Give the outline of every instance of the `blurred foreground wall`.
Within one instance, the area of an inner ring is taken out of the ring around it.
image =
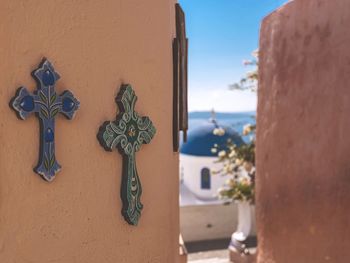
[[[260,46],[260,77],[257,128],[257,222],[259,245],[258,263],[292,263],[349,262],[350,256],[350,87],[350,0],[295,0],[268,16],[262,23]]]

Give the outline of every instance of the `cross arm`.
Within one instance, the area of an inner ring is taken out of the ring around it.
[[[156,129],[153,124],[149,117],[143,117],[138,119],[137,123],[139,131],[138,140],[139,145],[143,144],[147,144],[150,143],[156,133]]]
[[[80,104],[78,100],[74,97],[73,93],[69,91],[64,91],[60,96],[60,113],[62,113],[67,119],[71,119],[74,117],[75,113],[78,109]]]
[[[115,122],[109,121],[105,122],[100,128],[97,137],[100,143],[107,151],[112,151],[114,147],[115,149],[117,146],[117,149],[120,143],[121,147],[125,147],[127,143],[127,138],[125,134],[126,126],[125,122],[121,120],[119,122]]]
[[[24,87],[20,87],[17,91],[15,97],[11,100],[10,105],[17,113],[17,116],[21,119],[25,120],[31,113],[36,111],[35,99],[35,95],[30,94],[28,90]]]

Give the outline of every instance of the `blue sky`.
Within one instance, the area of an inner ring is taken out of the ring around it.
[[[225,112],[252,111],[256,109],[256,94],[249,91],[245,92],[239,91],[228,91],[228,85],[239,81],[244,74],[253,68],[243,66],[242,61],[246,59],[251,59],[251,52],[258,48],[258,44],[260,23],[262,18],[283,4],[288,0],[179,0],[180,3],[186,14],[186,28],[189,41],[189,111],[197,111],[210,110],[213,108],[217,111]]]

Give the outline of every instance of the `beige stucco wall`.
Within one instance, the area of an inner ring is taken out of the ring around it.
[[[176,262],[178,254],[178,155],[172,152],[172,40],[174,33],[174,0],[103,0],[51,1],[1,0],[0,5],[0,263],[49,263],[80,263],[137,262],[166,263]],[[121,215],[120,185],[122,164],[120,155],[116,152],[110,153],[103,150],[96,138],[96,134],[103,121],[114,119],[117,109],[114,98],[122,82],[132,84],[139,99],[135,108],[141,114],[150,116],[158,131],[151,144],[145,145],[137,155],[137,165],[143,188],[142,201],[145,206],[138,227],[129,226]],[[81,106],[74,120],[68,121],[62,116],[56,117],[56,156],[63,169],[52,183],[47,183],[31,170],[37,164],[39,145],[39,126],[37,118],[32,116],[25,121],[18,120],[8,104],[18,87],[23,84],[33,91],[36,85],[29,73],[37,67],[43,56],[48,57],[62,77],[56,85],[59,93],[69,88],[81,102]]]
[[[350,261],[350,214],[349,210],[350,198],[350,139],[349,135],[350,127],[350,0],[294,0],[265,19],[262,24],[260,46],[260,75],[257,128],[257,223],[259,246],[259,263],[319,263],[324,262],[341,263]]]

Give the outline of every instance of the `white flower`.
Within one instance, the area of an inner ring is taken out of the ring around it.
[[[235,167],[235,165],[231,163],[227,163],[226,165],[225,163],[223,170],[225,174],[232,174]]]
[[[212,148],[211,151],[213,154],[217,153],[217,149],[216,148]]]
[[[250,162],[244,162],[243,164],[244,168],[248,173],[252,171],[253,167],[253,164]]]
[[[250,60],[243,60],[243,65],[247,66],[245,65],[251,65],[252,63],[252,61]]]
[[[235,167],[236,166],[232,163],[231,163],[227,166],[229,166],[229,169],[232,173],[233,171]]]
[[[231,150],[231,151],[228,156],[230,158],[231,158],[235,157],[236,153],[234,150]]]
[[[219,136],[223,136],[225,134],[225,130],[222,128],[216,128],[213,130],[213,134]]]
[[[238,159],[236,159],[235,162],[236,165],[242,165],[243,161],[244,160]]]
[[[247,72],[247,77],[250,78],[254,77],[256,74],[256,72],[254,71],[249,71],[251,72]]]
[[[229,165],[225,165],[223,169],[224,173],[226,174],[230,173],[230,169]]]
[[[248,135],[252,130],[252,125],[250,124],[246,124],[245,126],[244,124],[243,131],[243,135]]]
[[[226,153],[226,152],[227,151],[223,150],[219,152],[218,155],[220,157],[225,157]]]

